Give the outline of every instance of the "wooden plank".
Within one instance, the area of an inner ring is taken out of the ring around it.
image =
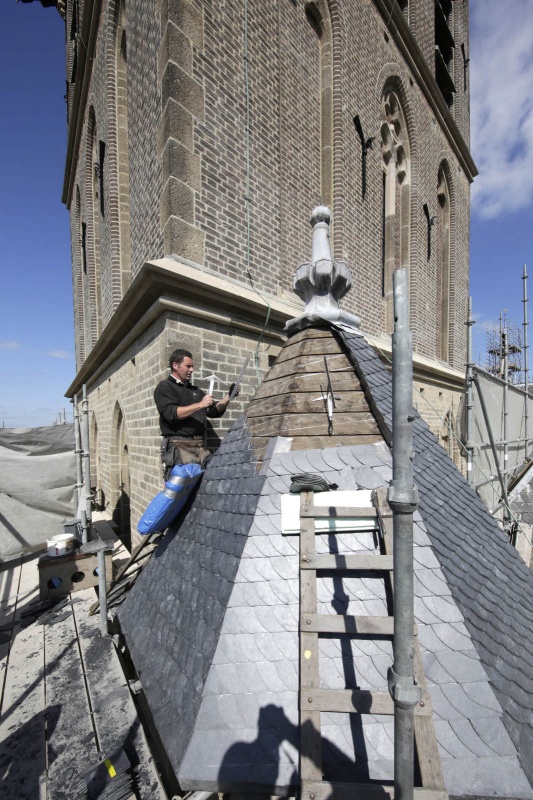
[[[315,555],[307,555],[301,558],[299,567],[303,570],[330,570],[341,571],[347,570],[366,571],[379,571],[384,570],[388,571],[392,569],[392,556],[369,555],[353,554],[319,554]]]
[[[415,716],[414,725],[415,740],[422,786],[440,789],[444,789],[445,785],[441,767],[440,756],[432,717],[426,718]],[[415,639],[414,656],[414,663],[415,677],[422,690],[422,702],[426,707],[431,708],[431,702],[423,667],[418,639]]]
[[[301,787],[301,800],[355,800],[384,800],[387,796],[394,799],[394,786],[385,784],[343,783],[331,783],[319,781],[306,781]],[[414,800],[448,800],[448,793],[444,790],[414,787]]]
[[[323,355],[307,355],[298,357],[285,361],[277,362],[269,371],[263,380],[266,382],[272,382],[288,376],[306,373],[316,373],[317,377],[317,386],[321,381],[325,390],[327,383],[327,378],[325,368]],[[336,375],[340,372],[348,372],[353,374],[354,370],[353,366],[345,354],[341,354],[327,356],[327,362],[334,391],[336,387]]]
[[[319,614],[303,614],[300,630],[310,632],[339,634],[389,636],[393,636],[393,617],[369,616],[359,616]]]
[[[331,339],[333,335],[330,326],[321,328],[315,327],[306,328],[292,335],[288,341],[292,344],[299,342],[305,339]]]
[[[260,418],[249,418],[248,427],[253,436],[294,436],[324,437],[328,435],[328,419],[324,408],[321,415],[312,414],[290,415],[281,414]],[[336,435],[367,434],[379,435],[379,429],[373,416],[367,412],[356,412],[352,413],[338,410],[333,415],[333,430]],[[312,447],[312,443],[308,446]]]
[[[301,687],[301,707],[317,710],[321,712],[373,714],[394,715],[394,702],[388,691],[346,690],[314,689],[310,687]],[[432,713],[432,706],[422,705],[416,705],[414,712],[415,716],[430,717]]]
[[[15,581],[7,581],[15,595],[11,595],[11,600],[16,602],[13,614],[15,624],[8,656],[4,659],[4,671],[5,677],[1,708],[0,735],[0,761],[2,776],[2,789],[5,797],[20,800],[46,799],[46,725],[53,726],[57,710],[46,711],[44,685],[44,634],[42,626],[34,624],[22,627],[22,611],[28,608],[32,600],[38,598],[35,558],[30,556],[17,564]]]
[[[319,780],[322,776],[321,736],[320,713],[313,709],[305,709],[300,712],[300,767],[302,779]],[[319,665],[318,634],[305,629],[300,636],[300,687],[304,684],[314,689],[319,687]],[[316,614],[317,602],[316,572],[300,571],[300,622],[306,614]],[[315,555],[315,534],[313,519],[300,519],[300,558]],[[300,509],[313,504],[313,493],[303,491],[300,497]]]
[[[247,419],[272,415],[273,408],[279,413],[288,414],[325,414],[324,403],[319,389],[311,392],[292,394],[284,394],[276,395],[262,399],[254,399],[246,410]],[[337,402],[337,409],[334,413],[346,408],[351,412],[357,412],[364,411],[370,414],[370,409],[363,392],[355,390],[350,392],[342,391],[335,391]]]
[[[48,731],[48,749],[50,754],[48,775],[50,800],[71,800],[85,784],[80,775],[98,760],[98,750],[89,702],[80,655],[73,615],[51,626],[44,626],[46,659],[45,678],[47,705],[49,711],[53,710],[57,716],[54,727]]]
[[[414,673],[416,682],[420,685],[422,692],[420,708],[425,708],[428,712],[427,716],[415,713],[414,720],[414,730],[416,749],[419,769],[423,786],[438,790],[443,790],[446,798],[445,785],[441,769],[440,756],[432,716],[432,706],[423,667],[418,639],[415,635],[414,644]],[[375,500],[383,536],[385,552],[392,555],[393,551],[393,515],[386,498],[386,491],[381,488],[376,490]],[[391,571],[390,576],[391,586],[393,592],[393,575]]]
[[[283,347],[276,361],[276,364],[287,361],[300,356],[315,355],[319,355],[344,354],[342,347],[336,339],[331,336],[330,337],[312,338],[306,338],[294,343],[292,339]]]
[[[285,394],[289,392],[316,392],[316,396],[320,396],[320,382],[326,388],[324,380],[325,374],[323,370],[319,372],[311,372],[287,376],[273,380],[264,380],[259,387],[255,396],[254,400]],[[361,391],[361,385],[352,369],[335,373],[332,381],[334,392]]]
[[[138,764],[137,774],[139,783],[140,796],[163,800],[166,796],[162,791],[157,775],[151,761],[151,757],[133,701],[111,637],[101,637],[100,632],[100,623],[98,618],[88,616],[88,611],[94,596],[94,591],[87,590],[78,595],[83,601],[74,606],[74,613],[89,696],[94,714],[93,719],[98,738],[100,750],[107,755],[123,747],[132,765]]]
[[[360,518],[376,519],[377,513],[375,507],[355,507],[327,506],[315,506],[312,508],[302,508],[301,513],[301,518],[311,518],[315,519],[322,518],[351,518],[355,519]]]
[[[330,437],[324,436],[315,436],[312,440],[312,445],[314,449],[331,448],[342,446],[366,445],[384,441],[382,436],[373,434],[361,435],[346,434],[344,435],[334,435]],[[294,436],[291,448],[292,451],[299,450],[306,450],[310,448],[309,437],[303,436]]]
[[[315,689],[303,686],[301,690],[300,703],[302,709],[309,708],[322,712],[371,714],[394,715],[394,703],[389,693],[363,690],[335,690]]]

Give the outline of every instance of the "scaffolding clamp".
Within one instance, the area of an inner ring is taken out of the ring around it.
[[[414,485],[408,488],[399,488],[396,484],[401,482],[392,480],[388,489],[387,500],[389,505],[393,512],[401,514],[413,514],[419,503],[418,488]]]
[[[393,667],[389,667],[387,674],[388,688],[390,694],[395,704],[402,708],[407,710],[413,708],[419,704],[421,700],[421,688],[414,680],[412,676],[400,676],[396,674]]]

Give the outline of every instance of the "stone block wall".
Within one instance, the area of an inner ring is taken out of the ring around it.
[[[214,448],[234,421],[238,418],[255,392],[257,377],[262,378],[271,360],[279,351],[279,345],[264,344],[259,351],[257,370],[254,361],[257,340],[215,324],[200,323],[184,315],[171,314],[157,320],[102,373],[89,392],[89,407],[91,423],[91,453],[93,478],[98,488],[103,490],[106,512],[120,524],[121,486],[128,484],[133,544],[137,541],[136,526],[142,514],[152,499],[163,487],[159,453],[160,443],[158,416],[153,399],[153,392],[158,382],[167,376],[169,355],[177,347],[184,347],[191,350],[198,368],[193,379],[202,388],[207,388],[205,377],[213,372],[222,378],[221,384],[215,386],[214,394],[218,399],[236,379],[246,358],[250,358],[239,396],[231,404],[223,418],[209,421],[208,447]]]

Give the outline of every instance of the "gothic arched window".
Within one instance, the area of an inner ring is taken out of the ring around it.
[[[383,235],[382,258],[382,294],[385,306],[385,331],[390,334],[393,329],[393,293],[392,276],[395,269],[409,266],[410,210],[410,152],[406,125],[400,102],[394,89],[390,88],[383,93],[381,135],[383,167]]]

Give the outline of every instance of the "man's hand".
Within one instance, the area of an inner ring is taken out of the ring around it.
[[[208,409],[214,402],[212,395],[207,394],[197,403],[186,406],[177,406],[177,418],[181,420],[185,419],[197,412],[203,409]]]

